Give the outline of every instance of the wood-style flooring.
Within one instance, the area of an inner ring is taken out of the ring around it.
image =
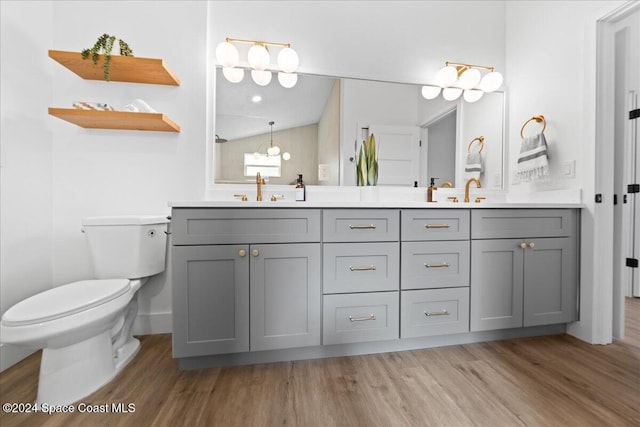
[[[136,411],[127,413],[23,414],[0,413],[1,426],[248,426],[525,426],[640,426],[640,298],[627,300],[627,338],[606,346],[590,345],[567,335],[527,338],[393,353],[188,371],[179,371],[171,355],[170,335],[142,336],[142,350],[116,379],[81,402],[91,405],[134,404]],[[0,399],[2,403],[32,402],[36,394],[40,355],[36,353],[0,375]]]

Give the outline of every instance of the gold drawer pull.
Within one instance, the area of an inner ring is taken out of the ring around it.
[[[244,249],[240,249],[239,251],[238,249],[238,256],[243,257],[246,255],[246,251]]]
[[[251,252],[251,255],[255,257],[259,256],[259,251],[257,249],[253,249]]]
[[[349,266],[350,271],[365,271],[376,270],[376,266],[375,265],[371,265],[369,266],[365,266],[357,267]]]
[[[428,229],[435,229],[448,228],[452,227],[448,224],[427,224],[424,226]]]
[[[428,317],[432,316],[436,316],[449,315],[450,314],[445,308],[444,310],[437,312],[432,312],[424,311],[424,314]]]
[[[430,264],[425,263],[424,266],[427,268],[446,268],[450,267],[450,264],[446,262],[442,262],[444,263]]]
[[[353,316],[349,315],[349,320],[352,322],[369,321],[376,320],[376,316],[373,314],[370,315],[365,317],[351,317]]]
[[[376,225],[374,224],[356,225],[349,224],[349,228],[352,229],[376,229]]]

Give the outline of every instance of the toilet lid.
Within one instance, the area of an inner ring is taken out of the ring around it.
[[[108,302],[126,293],[130,288],[130,281],[126,279],[111,279],[107,280],[88,280],[75,282],[54,288],[35,295],[20,302],[6,311],[2,317],[2,323],[8,326],[22,326],[49,321],[74,314]]]

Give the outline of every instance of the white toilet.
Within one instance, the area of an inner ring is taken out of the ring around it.
[[[83,220],[83,231],[87,237],[96,279],[80,281],[57,287],[33,296],[13,306],[3,314],[0,324],[0,339],[4,343],[43,349],[36,404],[60,405],[73,403],[95,391],[108,382],[135,356],[140,346],[139,341],[133,337],[131,331],[137,312],[136,292],[150,276],[160,273],[165,269],[167,218],[159,216],[129,216],[125,217],[91,217]]]

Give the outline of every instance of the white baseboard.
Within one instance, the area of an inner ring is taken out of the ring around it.
[[[0,372],[5,370],[19,362],[36,351],[37,349],[21,347],[9,344],[0,344]]]
[[[172,312],[166,312],[164,313],[139,313],[137,316],[133,326],[133,335],[146,335],[170,333],[172,332]]]

